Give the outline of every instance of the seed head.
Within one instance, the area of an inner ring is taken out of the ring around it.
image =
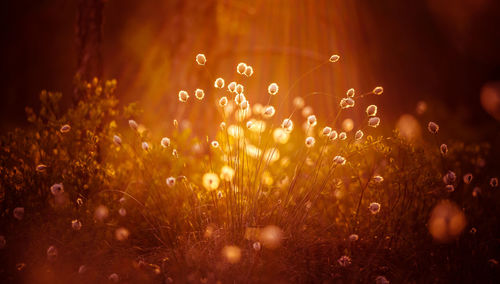
[[[202,100],[203,99],[205,95],[203,90],[201,89],[196,89],[195,92],[195,96],[198,100]]]
[[[381,206],[379,203],[374,202],[369,205],[369,209],[372,214],[376,214],[379,213]]]
[[[439,125],[434,122],[432,122],[432,121],[428,123],[428,131],[433,134],[437,134],[439,130]]]
[[[268,93],[271,95],[276,95],[278,92],[279,88],[277,84],[275,83],[271,83],[268,87]]]
[[[196,59],[197,64],[200,65],[205,65],[206,61],[206,58],[204,54],[197,54]]]
[[[351,265],[351,258],[347,256],[343,255],[345,256],[340,257],[337,261],[341,267],[346,267],[350,265]]]
[[[36,171],[39,172],[45,172],[47,168],[47,166],[43,164],[40,164],[36,166]]]
[[[372,93],[376,95],[380,95],[383,94],[383,87],[379,86],[378,86],[374,88],[372,92]]]
[[[317,120],[315,115],[310,115],[309,117],[308,115],[307,122],[309,127],[312,127],[316,125],[317,124]]]
[[[221,89],[223,88],[225,83],[223,79],[221,78],[217,78],[214,83],[214,87],[217,88]]]
[[[142,142],[142,143],[141,145],[143,150],[145,151],[149,151],[150,147],[148,143],[146,142]]]
[[[132,128],[130,129],[136,130],[138,129],[138,125],[136,121],[134,120],[129,120],[128,122],[130,127]]]
[[[263,114],[264,117],[269,118],[273,117],[275,113],[275,108],[272,106],[268,106],[266,107],[265,108]]]
[[[169,138],[165,137],[164,136],[161,140],[161,146],[164,148],[166,148],[170,146],[171,142]]]
[[[327,136],[327,137],[331,134],[332,130],[332,128],[327,126],[323,128],[322,133],[323,136]]]
[[[81,229],[82,225],[81,221],[77,220],[73,220],[71,221],[72,229],[76,231],[77,231]]]
[[[180,103],[181,102],[187,102],[187,101],[189,97],[188,93],[186,91],[182,90],[180,91],[179,91],[178,95]]]
[[[370,105],[366,108],[366,112],[368,116],[375,116],[377,113],[377,106],[375,105]]]
[[[346,132],[340,132],[338,136],[339,139],[341,140],[345,140],[347,139],[347,135]]]
[[[340,103],[340,107],[343,109],[351,108],[354,107],[355,103],[354,99],[350,98],[345,98],[341,99]]]
[[[362,130],[358,130],[355,134],[355,139],[358,140],[363,139],[361,138],[365,135],[364,134]]]
[[[228,100],[227,97],[224,96],[220,98],[219,101],[219,105],[220,107],[224,107],[228,104]]]
[[[233,179],[235,174],[235,170],[229,166],[227,165],[226,165],[221,168],[220,177],[223,181],[228,181],[229,183]]]
[[[118,135],[114,135],[113,138],[113,142],[116,146],[120,146],[122,144],[122,140]]]
[[[283,129],[288,133],[290,133],[293,129],[293,123],[291,119],[284,119],[281,126],[282,126]]]
[[[354,88],[350,88],[348,91],[347,89],[346,96],[351,98],[355,96],[355,92]]]
[[[237,106],[238,105],[239,105],[245,101],[246,101],[246,99],[244,95],[245,94],[237,94],[234,99]]]
[[[338,61],[340,58],[340,56],[335,54],[333,55],[331,55],[330,59],[329,57],[329,61],[333,63],[338,62]]]
[[[368,126],[375,128],[379,126],[380,122],[380,118],[378,117],[370,117],[368,121]]]
[[[495,188],[498,187],[498,178],[494,177],[495,178],[491,178],[490,181],[490,186]]]
[[[61,134],[62,133],[66,133],[70,131],[71,130],[71,126],[68,124],[63,125],[60,129]]]
[[[346,163],[346,159],[344,157],[340,156],[336,156],[333,158],[333,162],[334,162],[339,165],[345,165]]]
[[[244,75],[248,77],[252,76],[253,72],[254,72],[252,67],[251,66],[247,66],[244,72]]]
[[[62,183],[55,183],[57,184],[53,184],[50,188],[51,193],[55,196],[62,194],[64,192],[64,188]]]
[[[314,146],[315,142],[315,138],[313,137],[308,137],[305,139],[305,143],[306,147],[308,147],[309,148]]]
[[[228,90],[233,93],[234,91],[235,93],[236,89],[237,83],[233,81],[234,82],[229,83],[228,86]]]
[[[246,70],[247,66],[246,64],[242,62],[243,63],[239,63],[237,66],[237,73],[240,74],[244,74],[244,73]]]
[[[171,177],[166,178],[166,183],[168,187],[173,188],[175,186],[176,180],[175,178],[171,176]]]
[[[202,182],[203,186],[209,191],[215,190],[218,188],[219,184],[219,180],[218,176],[214,173],[210,172],[203,174]]]
[[[338,136],[338,135],[337,131],[333,130],[332,130],[330,134],[328,136],[329,140],[332,141],[336,140]]]
[[[473,175],[470,173],[466,173],[468,174],[464,175],[463,179],[464,183],[469,184],[470,184],[473,178]]]
[[[448,146],[446,144],[442,144],[440,147],[440,151],[443,156],[445,156],[447,154],[448,150]]]

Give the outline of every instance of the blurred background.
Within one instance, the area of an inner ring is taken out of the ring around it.
[[[181,116],[206,121],[217,119],[211,113],[204,111],[207,105],[196,103],[179,106],[176,95],[181,88],[191,92],[199,87],[206,89],[208,100],[215,98],[210,78],[223,77],[228,82],[243,79],[235,73],[236,64],[244,61],[256,70],[251,78],[244,81],[251,103],[266,103],[268,83],[277,82],[280,86],[280,94],[284,95],[297,79],[335,53],[343,56],[337,65],[327,64],[304,77],[293,90],[291,96],[304,95],[314,91],[342,95],[351,87],[360,92],[371,91],[376,85],[384,86],[384,95],[376,99],[384,121],[394,125],[399,116],[405,113],[415,114],[417,101],[427,102],[429,117],[443,125],[450,125],[448,132],[457,139],[490,141],[499,146],[500,87],[500,0],[432,0],[410,1],[387,0],[367,1],[320,0],[316,1],[280,0],[271,1],[217,0],[192,1],[176,0],[37,0],[5,0],[0,3],[0,57],[1,131],[5,132],[13,127],[26,125],[24,106],[37,106],[39,93],[43,89],[63,92],[67,105],[73,101],[73,82],[77,72],[83,77],[117,78],[118,82],[117,95],[123,103],[137,101],[146,111],[140,122],[160,128]],[[330,116],[338,102],[333,96],[308,96],[306,101],[319,116]],[[196,53],[206,53],[208,72],[194,63]],[[289,103],[284,103],[285,110],[289,109]]]

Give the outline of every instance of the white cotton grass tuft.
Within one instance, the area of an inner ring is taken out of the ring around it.
[[[36,166],[36,171],[41,173],[46,171],[47,167],[47,165],[41,164],[40,164]]]
[[[248,66],[244,63],[242,62],[238,64],[236,70],[238,74],[244,74],[245,71],[247,67]]]
[[[377,110],[378,110],[376,105],[370,105],[366,108],[366,112],[368,116],[375,116],[377,114]]]
[[[122,142],[122,140],[118,135],[114,135],[113,138],[113,143],[117,146],[121,146]]]
[[[253,67],[248,65],[247,65],[244,72],[244,75],[248,77],[252,76],[253,72],[254,74]]]
[[[250,120],[251,121],[247,121],[246,125],[247,129],[251,129],[254,124],[254,121]]]
[[[340,102],[340,107],[343,109],[351,108],[354,107],[355,103],[354,99],[350,98],[342,98]]]
[[[351,265],[351,258],[345,255],[343,256],[341,256],[337,261],[341,267],[346,267],[350,265]]]
[[[252,246],[255,251],[260,251],[262,246],[260,242],[256,241],[258,242],[254,242]]]
[[[327,126],[325,127],[324,127],[321,133],[321,135],[328,137],[331,133],[332,132],[332,128]]]
[[[297,97],[295,97],[292,102],[294,107],[298,109],[300,109],[304,107],[305,106],[305,102],[303,98],[299,96]]]
[[[445,186],[445,189],[448,191],[446,192],[451,192],[455,191],[455,187],[453,185],[449,184]]]
[[[428,127],[427,127],[429,132],[433,134],[437,134],[439,130],[439,125],[434,122],[432,122],[432,121],[428,123]]]
[[[71,225],[73,230],[78,231],[81,229],[82,225],[81,221],[80,221],[76,219],[71,221]]]
[[[211,142],[211,147],[215,149],[219,147],[219,142],[215,140]]]
[[[266,106],[262,114],[265,118],[270,118],[274,116],[275,112],[275,108],[272,106]]]
[[[372,202],[369,206],[369,210],[372,214],[376,214],[380,212],[381,206],[380,204],[376,202]]]
[[[441,154],[444,156],[448,153],[448,146],[445,144],[441,144],[440,149]]]
[[[359,140],[363,138],[364,134],[362,130],[358,130],[355,134],[355,140]]]
[[[235,170],[234,169],[227,165],[226,165],[221,168],[220,175],[221,180],[229,182],[233,180],[235,174]]]
[[[123,217],[126,216],[127,212],[125,208],[123,208],[123,207],[118,210],[119,215]]]
[[[218,188],[220,180],[219,179],[218,175],[214,174],[216,173],[209,172],[207,173],[205,173],[202,178],[202,183],[206,190],[210,191],[215,190]]]
[[[378,175],[374,176],[373,176],[372,180],[377,183],[380,183],[384,181],[384,178],[382,176]]]
[[[456,175],[453,171],[449,171],[444,175],[443,176],[443,182],[446,184],[451,184],[455,182],[456,180]]]
[[[234,82],[230,82],[227,87],[228,87],[228,90],[232,93],[234,93],[236,90],[237,83],[233,81]]]
[[[138,129],[138,125],[136,121],[134,120],[129,120],[128,122],[131,129],[136,130]]]
[[[375,128],[379,126],[380,122],[380,118],[378,117],[370,117],[368,120],[368,126]]]
[[[174,187],[176,183],[176,179],[174,177],[170,176],[171,177],[166,178],[166,183],[168,187],[172,188]]]
[[[185,103],[189,99],[189,95],[186,91],[182,90],[180,92],[179,90],[178,97],[180,102],[184,102]]]
[[[196,61],[198,65],[205,65],[206,63],[206,58],[204,54],[197,54],[196,57]]]
[[[333,55],[331,55],[331,57],[329,59],[330,62],[335,63],[339,61],[340,57],[339,55],[335,54]]]
[[[68,124],[63,125],[60,129],[61,134],[62,133],[66,133],[70,131],[71,130],[71,126]]]
[[[204,98],[205,94],[203,90],[198,88],[198,89],[195,90],[195,96],[198,100],[202,100]]]
[[[351,89],[347,90],[346,95],[347,97],[351,98],[355,96],[355,89],[353,88],[349,88]]]
[[[237,106],[238,105],[239,105],[245,101],[246,101],[246,98],[244,94],[237,94],[234,99],[234,100]]]
[[[359,236],[356,234],[351,234],[349,237],[349,241],[353,242],[359,240]]]
[[[285,144],[288,142],[290,135],[290,134],[286,132],[283,128],[276,128],[273,132],[273,138],[276,143]]]
[[[169,138],[165,137],[162,138],[160,143],[163,148],[166,148],[170,146],[171,142]]]
[[[223,131],[225,131],[227,127],[226,123],[225,122],[221,122],[219,126],[219,128]]]
[[[244,90],[244,86],[241,84],[237,84],[235,90],[236,93],[239,94],[243,94]]]
[[[315,138],[313,137],[308,137],[305,139],[305,143],[306,147],[308,147],[309,148],[314,146],[315,142]]]
[[[464,175],[463,180],[465,184],[470,184],[472,182],[473,178],[473,177],[472,173],[466,173],[468,174]]]
[[[51,193],[55,196],[62,195],[60,194],[64,193],[64,188],[62,183],[55,183],[57,184],[53,184],[50,188]]]
[[[373,94],[378,95],[382,95],[384,90],[383,91],[383,87],[382,86],[378,86],[374,88],[372,92]]]
[[[46,250],[47,258],[49,261],[53,261],[57,258],[58,254],[58,250],[55,246],[51,246]]]
[[[338,138],[338,134],[337,131],[333,130],[332,130],[328,136],[328,138],[330,141],[334,141],[335,140]]]
[[[17,207],[13,210],[13,214],[14,218],[18,220],[22,220],[24,217],[25,211],[24,207]]]
[[[144,142],[141,143],[141,146],[144,151],[149,151],[150,149],[150,147],[148,143],[144,141]]]
[[[339,156],[335,156],[333,159],[333,162],[337,164],[338,165],[344,165],[346,164],[346,160],[343,156],[337,155]]]
[[[225,83],[223,79],[224,78],[217,78],[214,83],[214,87],[217,88],[222,89],[224,87]]]
[[[276,95],[278,93],[279,89],[278,85],[276,84],[278,83],[271,83],[268,87],[268,93],[271,95]]]
[[[498,183],[498,179],[499,178],[495,177],[490,179],[490,183],[489,183],[491,187],[495,187],[494,188],[498,187],[499,181]]]
[[[281,125],[284,130],[288,133],[292,132],[293,128],[293,122],[292,120],[287,118],[288,119],[284,119]]]
[[[347,135],[346,132],[340,132],[338,136],[339,139],[341,140],[345,140],[347,139]]]
[[[317,119],[315,115],[311,115],[307,117],[307,123],[309,127],[312,127],[316,125],[317,123]]]
[[[224,96],[220,98],[218,103],[220,107],[224,107],[227,106],[228,102],[228,101],[227,97]]]

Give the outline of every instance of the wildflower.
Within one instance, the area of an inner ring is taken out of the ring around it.
[[[219,180],[218,176],[214,173],[209,172],[204,174],[202,180],[203,186],[209,191],[217,189],[219,185]]]
[[[375,128],[379,126],[380,122],[380,118],[378,117],[370,117],[368,121],[368,126],[373,127]]]
[[[181,102],[187,102],[187,101],[189,97],[188,93],[186,91],[182,90],[180,91],[179,91],[178,95],[180,103]]]
[[[464,183],[469,184],[470,184],[473,178],[473,175],[471,173],[467,173],[469,174],[464,175],[463,179],[464,181]]]
[[[81,229],[82,225],[81,221],[77,220],[73,220],[71,221],[72,229],[76,231],[77,231]]]
[[[136,130],[138,129],[138,125],[136,121],[134,120],[129,120],[128,122],[130,127],[132,128],[130,129]]]
[[[274,116],[275,112],[275,108],[272,106],[267,106],[264,110],[263,115],[264,117],[269,118],[273,116]]]
[[[455,182],[456,178],[456,174],[452,171],[448,171],[443,177],[443,182],[446,184],[451,184]]]
[[[308,115],[307,122],[309,126],[310,127],[315,126],[317,124],[317,120],[315,115],[310,115],[309,117]]]
[[[71,126],[68,124],[63,125],[60,129],[61,134],[62,133],[66,133],[70,131],[71,130]]]
[[[308,137],[305,139],[305,143],[306,147],[310,147],[309,148],[313,146],[314,146],[315,142],[315,138],[313,137]]]
[[[481,188],[477,187],[475,187],[472,192],[472,196],[474,197],[478,197],[481,193]]]
[[[248,66],[244,63],[239,63],[237,66],[237,73],[239,74],[243,74],[245,71],[247,67]]]
[[[165,148],[169,147],[171,142],[169,138],[165,137],[164,136],[161,140],[161,143],[160,143],[163,148]]]
[[[338,136],[338,135],[337,131],[333,130],[333,132],[332,130],[328,136],[329,140],[332,141],[336,140]]]
[[[432,121],[428,123],[428,131],[433,134],[437,134],[439,130],[439,125],[438,125]]]
[[[337,261],[338,262],[340,266],[345,267],[349,266],[351,263],[351,258],[347,256],[343,255],[345,256],[340,257]]]
[[[344,98],[343,99],[342,98],[340,102],[340,106],[342,109],[346,109],[349,108],[354,107],[355,103],[354,99],[350,98]]]
[[[465,215],[459,207],[453,202],[449,200],[441,200],[433,209],[428,223],[428,227],[431,234],[435,240],[441,243],[447,243],[451,242],[460,236],[466,225],[466,220]]]
[[[118,135],[114,135],[113,138],[113,142],[116,146],[120,146],[122,144],[122,140],[121,139]]]
[[[141,145],[143,150],[145,151],[149,151],[150,148],[148,143],[146,142],[142,142],[142,143]]]
[[[130,234],[129,230],[123,227],[121,227],[115,230],[115,238],[119,241],[124,241],[128,238]]]
[[[56,259],[57,258],[58,252],[57,248],[54,246],[50,246],[47,250],[47,259],[50,261],[52,261]]]
[[[109,280],[115,283],[119,282],[119,278],[118,274],[114,273],[113,273],[109,275],[108,280]]]
[[[333,159],[333,163],[334,162],[339,165],[345,165],[346,161],[347,160],[343,157],[338,155],[339,156],[335,156]]]
[[[94,216],[98,221],[104,221],[109,215],[109,211],[107,207],[103,205],[100,205],[95,209]]]
[[[303,108],[301,113],[303,117],[307,117],[313,113],[313,111],[312,107],[308,106],[307,106]]]
[[[375,105],[370,105],[366,108],[366,112],[368,116],[375,116],[377,113],[377,106]]]
[[[350,88],[346,93],[346,96],[350,98],[354,97],[355,96],[355,92],[354,88]]]
[[[347,134],[344,132],[340,132],[340,134],[338,136],[339,139],[342,140],[346,140],[347,138]]]
[[[293,124],[292,120],[288,119],[284,119],[281,126],[282,126],[282,127],[286,132],[290,133],[293,129]]]
[[[219,142],[214,140],[214,141],[211,142],[211,146],[214,148],[218,148],[219,146]]]
[[[226,261],[232,264],[238,263],[240,261],[241,255],[241,250],[239,247],[231,245],[232,246],[225,246],[222,251],[222,254]]]
[[[197,54],[196,57],[196,61],[198,65],[205,65],[206,61],[206,58],[204,54]]]
[[[380,209],[381,209],[381,205],[378,203],[374,202],[369,205],[369,209],[372,214],[376,214],[379,213]]]
[[[383,92],[383,87],[379,86],[378,86],[374,88],[372,92],[373,92],[373,94],[377,95],[381,95]]]
[[[228,181],[228,182],[232,180],[233,179],[235,174],[235,170],[229,166],[226,165],[221,168],[220,178],[224,181]]]
[[[295,97],[293,100],[293,105],[298,109],[300,109],[304,107],[305,103],[303,98],[301,97]]]
[[[239,94],[243,94],[244,90],[244,86],[241,84],[237,84],[235,90],[236,93]]]
[[[259,236],[259,240],[265,248],[271,249],[275,249],[279,247],[283,238],[283,231],[278,227],[274,225],[268,225],[261,230]]]
[[[15,219],[20,220],[22,220],[24,216],[25,211],[24,207],[16,207],[13,211],[13,215]]]
[[[254,242],[252,246],[255,251],[260,251],[261,249],[261,243],[259,242]]]
[[[219,105],[220,107],[224,107],[228,104],[228,100],[227,97],[224,96],[220,98],[219,101]]]
[[[365,135],[364,134],[362,130],[358,130],[355,134],[355,139],[358,140],[363,139],[361,138]]]
[[[338,61],[340,58],[340,56],[335,54],[333,55],[331,55],[330,59],[329,57],[329,61],[333,63],[338,62]]]
[[[456,189],[455,188],[453,185],[449,184],[445,186],[445,188],[448,192],[452,192]]]
[[[375,182],[380,183],[384,181],[384,178],[382,176],[378,175],[377,175],[372,178]]]
[[[253,73],[254,72],[252,67],[251,66],[247,66],[244,72],[244,75],[248,77],[250,77]]]
[[[332,132],[332,128],[327,126],[323,128],[322,133],[323,136],[327,136],[328,137]]]
[[[490,186],[493,187],[498,187],[498,178],[494,177],[496,178],[491,178],[490,181]]]
[[[390,283],[385,276],[377,276],[375,279],[375,284],[388,284]]]
[[[349,236],[349,240],[352,242],[357,241],[359,238],[360,237],[356,234],[352,234]]]
[[[119,215],[123,217],[126,216],[127,212],[125,208],[120,208],[118,211]]]
[[[245,94],[239,94],[235,96],[234,100],[237,106],[238,105],[239,105],[245,101],[246,101],[246,99],[244,95]]]
[[[234,92],[236,91],[236,87],[237,83],[233,81],[234,82],[232,82],[228,84],[228,90],[233,93]]]
[[[278,92],[279,88],[277,84],[275,83],[271,83],[268,87],[268,93],[271,95],[276,95]]]
[[[441,154],[444,156],[447,154],[448,150],[448,146],[445,144],[441,144],[440,149]]]
[[[288,142],[290,135],[282,128],[276,128],[273,132],[273,136],[274,140],[276,143],[285,144]]]
[[[221,78],[217,78],[214,83],[214,87],[217,88],[221,89],[223,88],[225,83],[223,79]]]
[[[36,171],[39,172],[45,172],[47,168],[47,166],[43,164],[40,164],[36,166]]]
[[[202,100],[203,99],[205,95],[203,90],[201,89],[196,89],[195,92],[195,96],[198,100]]]
[[[171,177],[166,178],[166,182],[167,186],[171,188],[175,186],[176,180],[175,178],[171,176]]]

